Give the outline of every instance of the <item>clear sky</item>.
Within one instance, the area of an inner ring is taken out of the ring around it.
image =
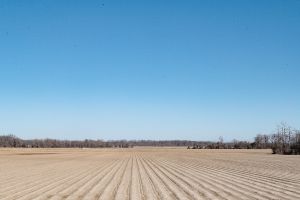
[[[251,139],[258,133],[271,133],[282,120],[300,129],[300,0],[256,0],[216,1],[212,0],[200,1],[153,0],[149,1],[115,0],[96,1],[36,0],[0,0],[0,134],[14,134],[23,138],[37,138],[82,139],[86,138],[115,139],[170,139],[217,140],[220,135],[226,140],[236,139]]]

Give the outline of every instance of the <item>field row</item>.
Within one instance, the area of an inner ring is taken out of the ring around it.
[[[158,149],[152,148],[142,148],[138,149],[118,150],[115,149],[95,150],[84,149],[80,150],[11,150],[1,150],[0,157],[0,199],[105,199],[210,199],[300,199],[300,158],[296,156],[286,156],[272,155],[267,151],[233,151],[229,150],[209,151],[162,148]]]

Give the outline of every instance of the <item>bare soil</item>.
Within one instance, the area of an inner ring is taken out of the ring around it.
[[[142,199],[213,199],[278,199],[283,200],[300,199],[300,156],[272,155],[270,150],[189,150],[181,148],[143,148],[121,149],[8,149],[2,148],[0,152],[0,199],[56,199],[86,199],[90,200],[97,199],[131,199],[135,200]]]

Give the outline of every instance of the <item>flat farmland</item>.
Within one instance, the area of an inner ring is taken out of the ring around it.
[[[64,199],[109,199],[173,199],[278,199],[283,200],[300,199],[300,156],[272,155],[270,150],[190,150],[182,148],[142,148],[120,149],[8,149],[2,148],[0,152],[0,199],[51,199],[55,200]]]

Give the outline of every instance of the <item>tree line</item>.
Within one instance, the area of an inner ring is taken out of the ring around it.
[[[128,148],[136,146],[154,146],[159,147],[170,146],[187,146],[200,145],[209,144],[212,142],[203,142],[183,140],[163,140],[159,141],[155,140],[113,140],[109,141],[85,139],[86,140],[68,140],[46,139],[33,139],[25,140],[17,137],[13,135],[2,135],[0,138],[0,147],[11,147],[34,148]]]
[[[235,140],[228,142],[224,142],[221,136],[217,142],[201,141],[179,140],[163,140],[159,141],[155,140],[115,140],[109,141],[84,139],[86,140],[68,140],[46,139],[35,139],[25,140],[12,135],[4,135],[0,136],[0,147],[11,147],[34,148],[128,148],[136,146],[154,146],[158,147],[169,146],[184,146],[189,148],[187,149],[272,149],[273,154],[300,154],[300,131],[292,128],[285,123],[281,123],[273,134],[258,134],[252,142]]]
[[[300,154],[300,131],[295,129],[291,127],[285,123],[280,123],[282,124],[278,125],[276,131],[272,134],[259,134],[255,137],[253,142],[233,140],[232,142],[223,142],[223,138],[220,137],[218,142],[212,143],[207,145],[207,144],[189,146],[188,149],[272,149],[273,154]]]

